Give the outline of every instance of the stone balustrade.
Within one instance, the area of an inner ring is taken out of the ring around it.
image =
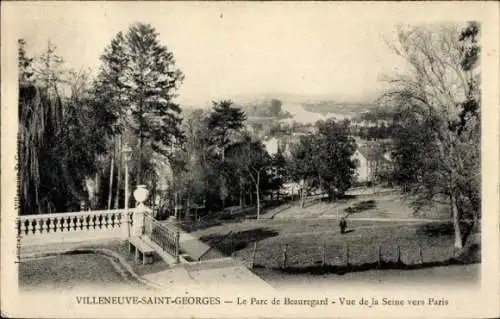
[[[130,209],[127,213],[123,208],[116,210],[84,211],[78,212],[19,216],[17,220],[17,228],[18,234],[23,244],[53,241],[61,241],[78,240],[78,238],[83,238],[87,239],[107,237],[127,237],[130,231],[130,227],[133,223],[132,218],[134,210]]]

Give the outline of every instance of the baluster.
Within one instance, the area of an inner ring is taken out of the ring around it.
[[[63,232],[64,231],[64,227],[63,223],[64,219],[61,217],[59,217],[58,220],[58,230],[59,232]]]
[[[21,220],[21,233],[23,236],[26,235],[27,229],[26,220]]]
[[[64,232],[65,231],[69,231],[69,226],[68,217],[62,217],[62,229],[60,229]]]
[[[49,225],[49,231],[50,233],[55,232],[55,218],[49,218],[49,222],[48,227]]]
[[[106,229],[107,227],[107,216],[106,214],[102,214],[101,217],[101,229]]]
[[[89,218],[89,229],[95,229],[95,215],[90,215]]]
[[[79,231],[82,229],[82,222],[81,218],[82,218],[81,216],[77,216],[76,219],[76,230]]]
[[[41,232],[43,233],[47,233],[48,231],[48,223],[49,219],[42,219],[40,220],[41,224]]]
[[[30,235],[34,233],[34,220],[30,219],[29,221],[28,219],[28,234]]]
[[[76,217],[72,216],[70,217],[69,218],[69,231],[71,231],[75,230],[75,218]]]
[[[32,219],[28,219],[26,222],[27,235],[31,235],[33,232],[33,221]]]
[[[89,216],[85,216],[83,217],[82,228],[84,230],[88,230],[89,223],[88,222]]]
[[[97,229],[101,229],[102,225],[102,215],[96,215],[95,219],[96,227]]]
[[[36,225],[35,223],[36,227],[36,231],[37,233],[41,233],[42,231],[42,227],[43,219],[36,219],[35,221]]]

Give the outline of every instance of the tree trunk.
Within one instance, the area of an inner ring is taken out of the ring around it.
[[[95,182],[94,177],[85,177],[85,184],[88,195],[89,205],[90,208],[93,209],[95,205],[96,199],[96,186]]]
[[[115,209],[119,209],[119,201],[121,178],[122,174],[121,173],[122,169],[121,150],[121,135],[120,138],[120,143],[118,146],[118,152],[117,152],[119,160],[118,158],[117,163],[117,180],[115,198],[114,203],[114,207]]]
[[[176,221],[178,217],[178,194],[179,193],[175,192],[174,197],[174,214]]]
[[[92,209],[95,210],[100,206],[100,199],[101,181],[101,176],[98,171],[97,173],[96,171],[95,180],[95,194],[94,203],[91,204],[93,205]]]
[[[253,199],[254,198],[253,193],[251,190],[251,185],[249,188],[249,194],[248,192],[249,198],[249,205],[253,205],[254,202]]]
[[[260,190],[259,192],[260,186],[260,171],[257,176],[256,188],[256,192],[257,208],[257,219],[260,219]]]
[[[304,198],[304,189],[302,188],[299,190],[300,194],[300,202],[301,208],[304,208],[305,203]]]
[[[226,201],[228,194],[227,186],[225,177],[223,176],[221,176],[221,187],[220,191],[222,204],[222,208],[225,209],[226,205]]]
[[[108,197],[108,201],[107,208],[108,210],[111,209],[112,192],[113,188],[114,166],[114,151],[111,157],[110,172],[109,186]]]
[[[472,232],[478,232],[480,229],[480,224],[478,216],[478,212],[473,212],[473,219]]]
[[[244,206],[244,198],[243,200],[244,194],[244,182],[242,177],[240,177],[240,189],[239,200],[239,204],[240,208],[243,208]]]
[[[190,194],[188,194],[186,201],[185,219],[185,220],[189,221],[190,219],[190,209],[191,201]]]
[[[480,220],[479,216],[481,209],[481,208],[480,202],[470,189],[469,192],[469,199],[472,205],[473,213],[472,211],[473,223],[472,232],[476,232],[480,230]]]
[[[453,223],[455,238],[455,245],[454,243],[455,248],[460,249],[463,247],[462,238],[460,227],[460,218],[457,206],[455,195],[451,195],[450,198],[451,206],[453,217]]]

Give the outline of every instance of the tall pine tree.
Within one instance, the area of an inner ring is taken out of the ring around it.
[[[183,79],[183,73],[175,67],[174,55],[166,47],[160,43],[159,35],[150,24],[137,23],[131,26],[126,33],[119,32],[106,48],[104,53],[101,57],[102,64],[96,84],[99,98],[118,115],[122,128],[128,129],[137,137],[138,143],[137,183],[143,183],[143,168],[145,160],[144,149],[148,147],[170,159],[172,147],[182,138],[180,127],[180,117],[181,109],[174,101],[176,90]]]

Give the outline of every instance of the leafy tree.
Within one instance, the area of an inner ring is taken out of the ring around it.
[[[271,158],[265,149],[264,145],[259,141],[251,141],[250,138],[246,138],[246,139],[230,146],[227,151],[227,162],[241,174],[249,178],[253,184],[255,188],[257,207],[257,219],[260,219],[261,201],[260,199],[262,182],[266,175],[271,165]]]
[[[317,134],[306,136],[301,139],[299,144],[292,148],[292,155],[288,167],[291,179],[296,182],[300,182],[303,186],[301,193],[301,205],[303,208],[304,198],[304,188],[308,188],[313,187],[322,189],[332,200],[341,195],[351,186],[354,180],[356,164],[352,159],[356,146],[354,139],[350,135],[349,122],[346,121],[338,123],[332,120],[328,120],[324,122],[320,121],[316,124],[317,128]]]
[[[213,102],[213,107],[210,114],[207,119],[207,126],[210,132],[208,135],[210,147],[218,157],[213,166],[216,171],[220,173],[215,179],[218,186],[219,195],[222,202],[222,206],[225,207],[226,201],[230,194],[230,190],[228,186],[228,181],[231,177],[225,162],[225,156],[226,150],[231,143],[236,141],[237,137],[244,125],[246,119],[246,115],[240,108],[234,107],[232,101],[228,100],[223,100],[219,102]]]
[[[314,158],[320,186],[328,194],[331,199],[335,199],[336,196],[344,194],[351,186],[354,180],[355,170],[356,166],[352,159],[352,157],[356,149],[356,144],[353,138],[349,134],[349,122],[346,121],[338,123],[331,120],[324,122],[317,122],[318,132],[316,151]]]
[[[449,202],[455,234],[455,247],[462,248],[463,238],[460,227],[460,221],[467,210],[478,221],[479,208],[479,134],[480,130],[479,103],[479,71],[471,61],[475,60],[473,52],[479,53],[479,49],[467,50],[464,41],[468,39],[472,46],[477,46],[478,25],[473,23],[461,31],[457,26],[447,25],[428,27],[412,27],[399,30],[397,43],[393,48],[412,68],[405,74],[401,74],[391,79],[392,89],[384,95],[384,99],[397,107],[398,132],[395,136],[395,155],[397,166],[398,180],[406,185],[411,192],[417,196],[415,202],[417,208],[430,204],[435,200],[445,198]]]
[[[18,61],[19,83],[25,84],[29,83],[32,79],[34,73],[33,70],[33,58],[28,58],[25,47],[27,42],[22,38],[18,40]]]
[[[208,127],[211,131],[211,135],[212,142],[220,149],[223,159],[224,157],[225,149],[229,144],[231,135],[243,128],[243,124],[246,119],[244,112],[240,109],[232,106],[234,104],[229,100],[223,100],[219,102],[213,102],[213,106],[212,111],[208,119]]]
[[[314,182],[316,177],[317,177],[315,163],[314,154],[317,150],[316,149],[317,141],[315,136],[309,135],[311,136],[305,136],[300,139],[299,143],[291,145],[291,153],[289,161],[287,163],[287,169],[290,179],[294,182],[300,183],[301,187],[300,192],[300,198],[301,206],[303,209],[304,205],[305,189],[311,186]]]
[[[278,198],[279,200],[279,191],[288,177],[288,173],[286,169],[287,167],[287,163],[285,158],[282,152],[279,151],[273,155],[271,159],[271,170],[272,168],[270,179],[270,183],[269,188],[273,191],[277,191]]]
[[[96,85],[99,96],[103,102],[111,102],[112,106],[119,117],[123,119],[127,126],[138,138],[139,155],[137,173],[137,183],[143,183],[143,162],[146,160],[143,155],[143,147],[148,146],[156,152],[170,158],[172,148],[182,137],[179,126],[181,121],[180,115],[181,111],[180,107],[174,102],[175,92],[183,78],[181,71],[175,67],[174,55],[165,46],[160,43],[159,35],[150,24],[137,23],[131,26],[126,33],[119,32],[106,48],[104,53],[101,57],[102,64]]]
[[[174,192],[178,193],[178,196],[183,198],[186,204],[185,210],[188,218],[191,207],[206,201],[209,187],[214,187],[209,178],[213,169],[211,165],[210,142],[208,138],[209,132],[207,125],[207,121],[208,113],[201,109],[198,109],[191,112],[186,113],[182,125],[182,131],[184,136],[182,149],[178,149],[177,158],[182,166],[177,169],[175,174],[176,186]]]
[[[18,153],[19,163],[19,198],[21,214],[28,214],[70,210],[81,202],[89,199],[83,187],[85,176],[95,171],[96,157],[103,152],[103,131],[107,126],[106,117],[100,108],[94,108],[84,72],[70,72],[62,66],[62,58],[57,55],[55,47],[50,42],[45,52],[34,58],[27,57],[24,40],[19,40],[20,64],[19,117]]]

